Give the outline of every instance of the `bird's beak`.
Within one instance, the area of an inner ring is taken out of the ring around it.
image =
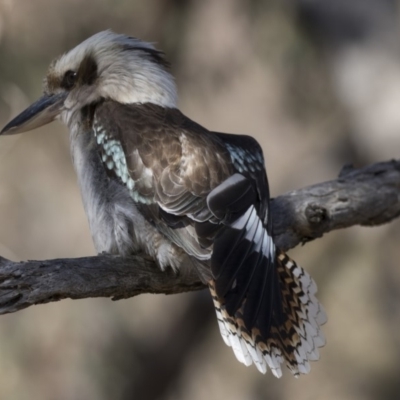
[[[61,112],[68,93],[58,93],[60,94],[44,95],[32,104],[4,127],[0,133],[0,135],[4,134],[6,135],[20,133],[32,130],[42,126],[53,121]]]

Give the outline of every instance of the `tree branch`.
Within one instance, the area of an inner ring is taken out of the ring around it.
[[[378,163],[358,169],[346,165],[340,173],[338,179],[318,184],[298,190],[293,191],[278,197],[272,201],[273,226],[275,243],[283,250],[287,250],[299,244],[318,238],[331,231],[356,225],[367,226],[375,226],[389,222],[400,215],[400,159]]]
[[[100,255],[95,257],[39,261],[13,262],[0,257],[0,314],[11,313],[35,304],[40,304],[68,298],[76,299],[92,297],[111,297],[115,300],[134,296],[143,293],[160,293],[169,294],[200,289],[204,287],[195,273],[175,274],[170,270],[162,271],[146,256],[138,255],[127,258],[108,255]],[[337,179],[290,192],[274,199],[271,204],[273,219],[274,238],[277,246],[284,250],[317,238],[330,231],[355,225],[372,226],[389,222],[400,215],[400,160],[374,164],[360,169],[345,167]]]

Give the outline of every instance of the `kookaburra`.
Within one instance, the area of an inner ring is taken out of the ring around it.
[[[152,257],[162,270],[169,267],[175,270],[194,268],[211,291],[220,330],[225,343],[232,347],[238,360],[247,365],[254,364],[264,374],[269,366],[275,376],[281,377],[281,364],[286,364],[293,374],[309,373],[309,360],[319,359],[318,349],[325,341],[320,327],[326,320],[325,312],[315,297],[316,286],[309,274],[275,246],[272,237],[269,191],[262,150],[256,140],[248,136],[212,132],[186,117],[178,110],[176,87],[163,54],[150,44],[135,38],[106,31],[96,34],[52,62],[45,79],[43,96],[10,122],[0,133],[11,134],[32,130],[59,118],[69,129],[71,153],[96,250],[124,256],[141,251]]]

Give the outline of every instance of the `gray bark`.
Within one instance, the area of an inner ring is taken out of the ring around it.
[[[38,261],[14,262],[0,257],[0,314],[11,313],[30,306],[60,300],[65,298],[78,299],[92,297],[110,297],[114,300],[131,297],[143,293],[159,293],[170,294],[196,290],[204,288],[196,274],[175,274],[170,270],[162,271],[146,256],[138,255],[127,258],[108,255],[100,255],[92,257]],[[330,231],[355,225],[372,226],[389,222],[400,215],[400,161],[394,160],[375,164],[359,169],[345,166],[337,179],[290,192],[273,199],[271,203],[274,237],[277,246],[284,250],[317,238]]]

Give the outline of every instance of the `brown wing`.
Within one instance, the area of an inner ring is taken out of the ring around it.
[[[128,187],[141,212],[165,235],[189,254],[200,260],[210,260],[211,270],[204,279],[215,278],[217,294],[224,299],[227,311],[233,315],[246,299],[243,318],[248,327],[257,325],[266,335],[270,328],[273,304],[278,307],[275,316],[279,314],[280,300],[276,272],[274,267],[275,249],[269,230],[265,225],[268,208],[268,188],[261,150],[257,142],[250,137],[211,133],[184,116],[177,110],[167,109],[152,104],[134,105],[123,105],[110,101],[106,101],[96,108],[94,129],[106,138],[101,143],[106,164]],[[120,165],[120,157],[125,160],[126,165]]]
[[[164,210],[175,215],[184,215],[199,211],[205,204],[205,199],[209,192],[233,173],[234,169],[228,151],[208,131],[193,123],[189,130],[185,125],[185,117],[177,110],[165,109],[151,104],[126,106],[108,100],[98,107],[95,118],[108,134],[122,145],[130,175],[135,183],[135,191],[149,202],[157,202]]]
[[[177,110],[170,110],[150,104],[125,106],[111,101],[106,101],[97,107],[95,114],[95,129],[99,132],[97,136],[103,159],[109,170],[127,185],[141,212],[150,220],[169,238],[191,255],[202,260],[210,259],[212,247],[204,245],[196,233],[194,225],[195,221],[209,221],[215,219],[207,206],[207,194],[233,173],[234,169],[228,151],[208,131],[186,118]],[[126,171],[123,164],[118,170],[118,162],[113,162],[119,155],[126,164]]]

